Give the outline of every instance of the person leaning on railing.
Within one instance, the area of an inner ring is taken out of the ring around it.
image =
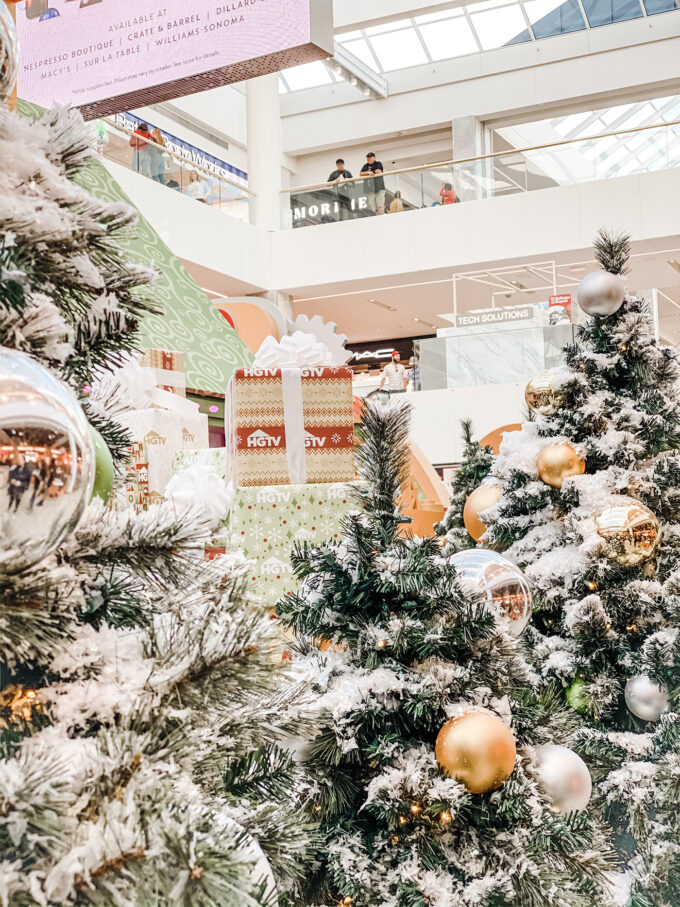
[[[150,171],[152,179],[165,185],[165,171],[164,150],[166,142],[159,128],[155,127],[151,133],[152,142],[147,144],[147,149],[150,160]]]
[[[130,137],[129,144],[133,150],[132,157],[132,169],[146,176],[150,176],[150,159],[147,142],[153,139],[147,124],[142,122]]]
[[[345,168],[345,164],[342,158],[336,159],[336,168],[329,176],[327,182],[338,184],[336,188],[337,198],[339,210],[339,220],[347,220],[351,218],[351,197],[353,184],[348,181],[353,179],[351,172]]]

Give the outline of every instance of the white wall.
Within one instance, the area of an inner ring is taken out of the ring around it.
[[[272,235],[211,207],[202,204],[111,161],[103,160],[104,164],[130,198],[177,257],[215,271],[225,273],[236,280],[251,284],[258,290],[274,287],[271,265],[272,256],[271,245]]]
[[[277,288],[290,291],[339,284],[350,289],[352,282],[369,278],[388,284],[397,276],[418,275],[425,280],[429,272],[449,273],[454,268],[474,268],[486,263],[509,260],[540,260],[560,252],[588,249],[599,226],[612,224],[631,233],[634,241],[671,236],[678,233],[677,207],[670,200],[680,198],[680,168],[666,170],[506,196],[407,212],[396,216],[374,217],[274,233],[272,266]]]
[[[524,384],[512,383],[416,392],[408,395],[408,400],[413,408],[411,435],[433,464],[440,465],[461,461],[464,447],[460,424],[461,419],[472,418],[476,437],[480,438],[501,426],[522,421],[524,417]]]

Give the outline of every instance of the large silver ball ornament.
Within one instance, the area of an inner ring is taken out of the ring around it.
[[[555,812],[566,813],[587,808],[592,792],[592,781],[590,773],[584,761],[574,752],[566,747],[553,744],[546,744],[536,748],[538,772],[541,788],[551,801]]]
[[[0,101],[4,100],[10,96],[16,83],[19,63],[19,52],[15,22],[6,3],[0,3]]]
[[[582,310],[587,314],[593,316],[606,316],[614,314],[621,306],[625,297],[625,286],[621,277],[604,270],[599,270],[586,275],[577,289],[577,301]]]
[[[629,679],[626,685],[624,693],[626,705],[633,715],[645,721],[652,722],[658,721],[662,714],[669,710],[670,704],[667,690],[653,681],[646,675],[637,675]]]
[[[73,392],[54,375],[26,354],[0,347],[0,571],[15,573],[37,562],[53,551],[76,526],[91,495],[94,478],[94,453],[87,420]]]
[[[524,630],[531,619],[532,605],[530,588],[521,570],[514,564],[496,552],[480,549],[472,549],[459,552],[449,557],[449,564],[454,566],[464,588],[474,594],[481,594],[490,608],[496,616],[500,626],[514,637],[518,637]]]

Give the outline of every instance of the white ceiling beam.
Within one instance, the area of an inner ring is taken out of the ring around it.
[[[370,26],[454,8],[464,5],[465,0],[448,0],[448,2],[431,2],[431,0],[372,0],[371,4],[362,0],[334,0],[334,29],[336,33],[343,31],[350,31]]]
[[[368,90],[368,95],[373,98],[380,97],[384,98],[388,96],[388,84],[386,79],[366,65],[357,57],[336,41],[334,48],[334,57],[326,62],[327,67],[334,71],[337,75],[341,75],[352,84],[361,89]]]

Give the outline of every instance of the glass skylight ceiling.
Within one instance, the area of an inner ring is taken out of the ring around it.
[[[482,0],[467,6],[451,8],[336,35],[336,40],[366,65],[381,74],[497,48],[670,11],[680,8],[680,0]],[[283,71],[280,81],[282,93],[342,81],[326,64],[315,62]]]
[[[680,125],[625,134],[605,135],[680,120],[680,95],[675,95],[514,126],[495,130],[503,142],[501,148],[511,147],[520,148],[569,140],[584,140],[572,145],[559,146],[530,154],[532,168],[561,184],[575,182],[584,169],[588,171],[593,167],[598,179],[621,176],[643,170],[655,170],[680,165]]]

